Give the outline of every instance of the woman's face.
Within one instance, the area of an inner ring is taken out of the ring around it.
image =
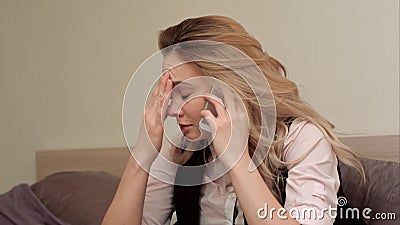
[[[174,87],[171,94],[170,104],[168,108],[168,116],[175,117],[184,136],[190,139],[195,139],[201,136],[201,132],[199,128],[199,124],[201,117],[200,112],[205,109],[206,101],[204,97],[194,97],[205,93],[210,90],[210,85],[203,79],[198,78],[204,76],[198,66],[193,63],[185,63],[169,69],[171,79],[173,83]],[[170,68],[170,66],[164,61],[164,68]]]

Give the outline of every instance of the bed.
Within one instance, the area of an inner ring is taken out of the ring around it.
[[[119,148],[81,149],[45,151],[36,151],[36,170],[37,182],[31,185],[23,184],[18,185],[8,192],[0,196],[0,203],[5,202],[9,203],[14,201],[14,207],[21,207],[15,204],[21,199],[16,195],[24,191],[24,199],[30,199],[29,202],[35,202],[35,207],[39,207],[40,215],[35,215],[37,208],[32,212],[28,208],[28,213],[23,216],[19,215],[17,211],[12,212],[8,219],[11,223],[7,223],[7,218],[2,221],[1,214],[11,211],[0,206],[0,224],[13,224],[12,219],[24,217],[27,221],[34,216],[43,221],[48,219],[52,222],[46,224],[72,224],[77,225],[84,224],[88,225],[100,224],[105,212],[111,201],[121,175],[129,156],[128,148],[122,147]],[[367,172],[367,184],[360,186],[358,175],[344,165],[340,165],[342,173],[344,191],[348,197],[348,204],[354,207],[373,207],[374,212],[394,212],[397,220],[366,220],[367,224],[398,224],[400,201],[399,193],[400,183],[398,175],[400,171],[399,136],[395,135],[385,136],[353,137],[340,138],[344,143],[357,150],[364,157],[363,162]]]

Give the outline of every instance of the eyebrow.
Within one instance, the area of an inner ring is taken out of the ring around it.
[[[172,84],[173,82],[173,87],[174,87],[182,82],[183,81],[173,81]]]
[[[193,85],[191,84],[186,82],[180,81],[172,81],[173,85],[173,87],[174,87],[179,84],[189,86]]]

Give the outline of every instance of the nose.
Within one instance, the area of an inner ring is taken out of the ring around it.
[[[183,115],[182,104],[179,104],[172,102],[170,106],[168,108],[168,116],[172,117],[176,117],[177,118]]]

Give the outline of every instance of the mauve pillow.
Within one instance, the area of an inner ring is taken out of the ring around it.
[[[360,183],[360,177],[356,171],[347,166],[342,163],[340,163],[341,174],[343,191],[347,199],[348,205],[351,207],[357,207],[360,212],[360,216],[362,216],[362,210],[369,207],[372,211],[368,214],[371,218],[368,220],[363,220],[370,225],[397,225],[400,211],[400,178],[398,175],[400,172],[400,164],[395,162],[390,162],[365,158],[361,160],[366,174],[366,183]],[[396,219],[388,220],[374,219],[377,212],[382,213],[395,213]]]
[[[32,191],[34,192],[46,207],[57,217],[65,221],[75,225],[97,225],[101,224],[104,215],[111,202],[119,182],[119,178],[104,172],[99,172],[86,171],[82,172],[62,172],[53,174],[40,181],[39,181],[31,186]]]

